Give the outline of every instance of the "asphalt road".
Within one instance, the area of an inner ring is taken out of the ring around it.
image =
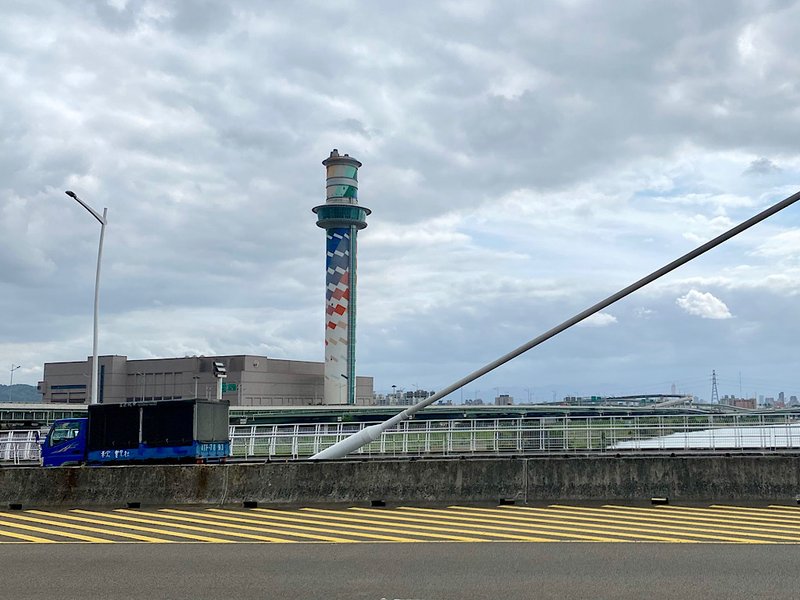
[[[413,599],[436,600],[475,598],[520,599],[711,599],[797,598],[800,588],[800,545],[667,544],[657,543],[438,543],[407,544],[387,543],[333,544],[11,544],[0,547],[0,596],[15,599],[153,599],[170,598],[213,599]]]

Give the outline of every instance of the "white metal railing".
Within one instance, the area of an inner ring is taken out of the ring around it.
[[[40,446],[39,439],[40,435],[38,430],[28,430],[16,431],[12,430],[0,432],[0,463],[14,464],[35,463],[40,462]]]
[[[675,414],[652,416],[554,417],[503,419],[470,419],[431,421],[414,420],[402,422],[373,442],[355,452],[352,456],[431,456],[582,453],[589,452],[620,453],[666,451],[744,452],[749,451],[773,452],[790,450],[800,451],[800,416],[786,413],[750,413],[729,415]],[[240,459],[258,459],[303,458],[316,453],[371,423],[323,423],[319,424],[251,425],[231,427],[231,456]]]
[[[622,416],[556,417],[405,421],[383,434],[379,439],[355,452],[352,456],[442,456],[518,454],[535,455],[582,453],[634,453],[695,451],[716,452],[761,452],[800,451],[800,414],[765,412],[727,415],[673,414],[654,416]],[[240,460],[293,459],[311,456],[371,423],[338,423],[311,424],[235,425],[230,426],[231,457]],[[40,450],[35,431],[0,431],[0,463],[11,464],[39,462]]]

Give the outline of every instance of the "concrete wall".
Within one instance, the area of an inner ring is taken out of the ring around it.
[[[555,501],[646,501],[653,496],[667,496],[673,501],[792,501],[800,490],[800,457],[794,455],[754,457],[719,457],[584,458],[352,461],[325,463],[300,462],[195,466],[160,466],[41,468],[0,468],[0,509],[11,503],[35,506],[121,505],[132,501],[155,505],[240,503],[248,500],[268,504],[356,504],[378,499],[391,503],[496,503],[502,498],[532,504]]]

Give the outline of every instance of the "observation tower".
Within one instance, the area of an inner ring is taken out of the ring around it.
[[[326,167],[326,203],[312,209],[317,216],[317,226],[326,229],[326,294],[324,404],[355,404],[356,396],[355,358],[357,256],[357,232],[367,226],[366,217],[371,213],[370,209],[358,205],[358,187],[357,172],[362,163],[346,154],[342,155],[335,148],[322,164]]]

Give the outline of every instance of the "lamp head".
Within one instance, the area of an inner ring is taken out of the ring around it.
[[[77,197],[75,193],[72,191],[68,190],[64,193],[74,199],[77,199]]]

